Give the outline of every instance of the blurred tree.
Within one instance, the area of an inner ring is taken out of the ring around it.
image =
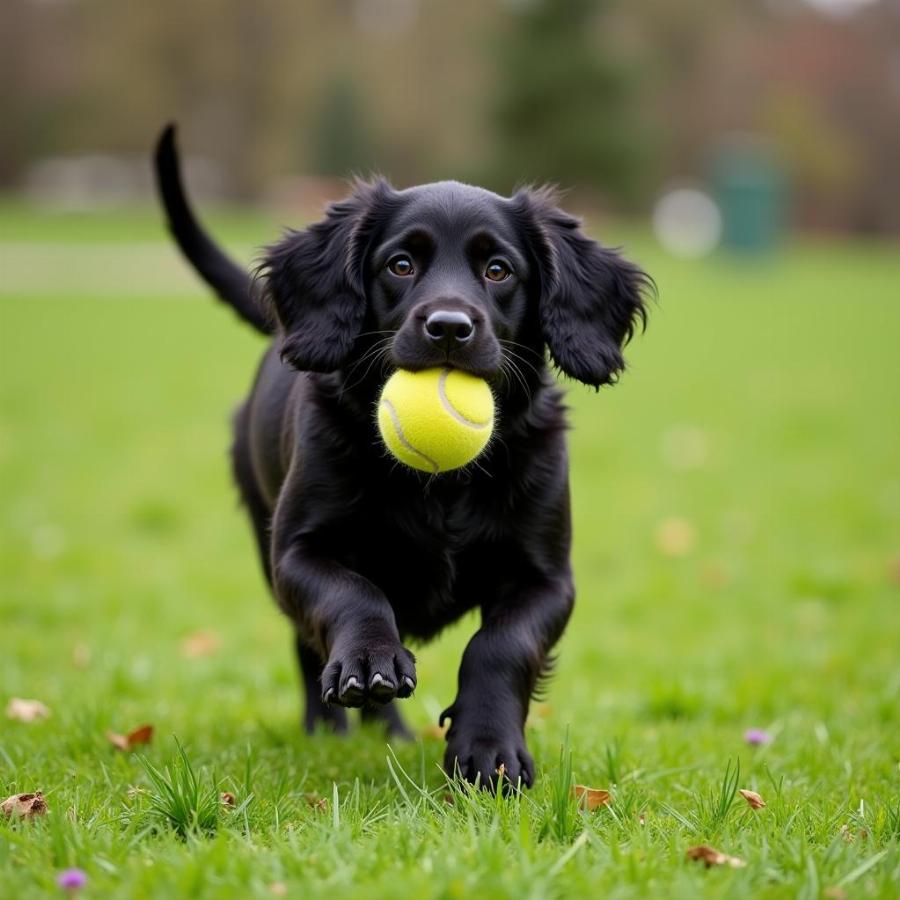
[[[498,40],[500,76],[494,123],[498,136],[498,181],[536,181],[552,181],[594,190],[620,201],[635,201],[645,187],[649,160],[647,132],[639,117],[640,70],[616,51],[610,1],[604,0],[535,0],[514,6],[510,32]]]
[[[325,87],[323,102],[312,124],[311,149],[313,172],[322,175],[346,176],[352,173],[366,174],[372,167],[374,158],[374,141],[365,118],[365,108],[359,85],[350,76],[340,75]]]

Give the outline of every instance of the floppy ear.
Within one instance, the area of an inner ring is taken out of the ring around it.
[[[580,221],[557,208],[555,194],[549,189],[520,191],[512,201],[536,257],[540,279],[539,314],[543,336],[555,364],[567,375],[595,388],[614,382],[625,366],[622,349],[631,337],[637,324],[645,325],[647,312],[645,295],[653,289],[653,282],[640,268],[584,235],[580,228]]]
[[[298,370],[322,372],[334,371],[344,364],[362,327],[366,311],[363,258],[385,200],[392,190],[386,181],[379,180],[371,183],[357,182],[349,199],[329,205],[325,218],[302,231],[289,231],[280,242],[270,248],[259,270],[266,283],[265,296],[283,334],[281,350],[282,358]]]

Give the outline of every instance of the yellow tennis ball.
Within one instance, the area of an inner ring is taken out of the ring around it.
[[[465,372],[450,368],[432,368],[416,372],[397,370],[384,385],[378,405],[378,425],[384,443],[393,456],[410,467],[430,473],[441,473],[464,466],[476,458],[486,447],[493,430],[494,402],[490,388],[484,380]]]

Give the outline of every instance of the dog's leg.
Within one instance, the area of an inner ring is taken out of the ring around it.
[[[482,626],[466,647],[459,672],[457,697],[452,705],[442,713],[440,721],[451,718],[444,763],[447,773],[457,772],[471,783],[479,778],[483,787],[496,785],[501,764],[504,776],[514,785],[520,777],[523,784],[531,786],[534,776],[534,766],[524,738],[524,727],[530,699],[538,679],[547,666],[548,654],[561,635],[573,607],[574,591],[570,578],[562,577],[558,581],[512,591],[505,600],[482,608]]]
[[[388,703],[391,699],[409,697],[416,687],[415,657],[401,642],[393,610],[384,594],[365,577],[323,554],[322,542],[299,537],[292,531],[297,517],[289,509],[285,516],[285,529],[279,527],[283,510],[280,505],[276,513],[274,534],[273,577],[278,602],[304,636],[326,661],[321,677],[322,703],[352,707]],[[299,497],[303,492],[286,490],[282,496]]]
[[[295,645],[305,697],[304,729],[307,734],[313,734],[319,722],[323,722],[337,734],[346,733],[348,727],[346,712],[343,708],[324,704],[321,698],[321,676],[323,665],[317,653],[302,641],[299,635],[295,639]]]
[[[361,710],[361,719],[363,723],[373,723],[380,724],[386,731],[389,737],[405,740],[413,740],[413,735],[402,718],[396,703],[392,701],[385,705],[372,705],[364,706]]]

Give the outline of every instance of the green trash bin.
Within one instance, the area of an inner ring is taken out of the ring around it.
[[[723,220],[722,245],[726,249],[746,254],[764,254],[777,248],[783,238],[786,202],[786,176],[775,149],[768,140],[749,135],[731,137],[719,145],[713,157],[712,182]]]

